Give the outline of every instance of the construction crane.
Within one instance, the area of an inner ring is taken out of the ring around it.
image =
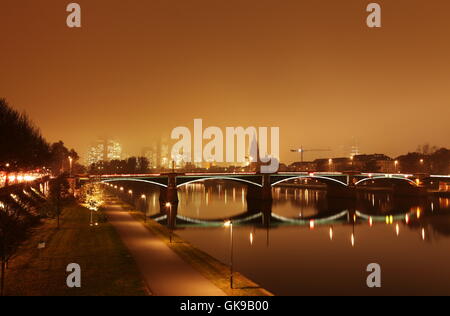
[[[301,159],[302,164],[304,161],[304,153],[307,152],[323,152],[332,151],[329,149],[304,149],[303,146],[299,149],[292,149],[291,152],[300,153]]]

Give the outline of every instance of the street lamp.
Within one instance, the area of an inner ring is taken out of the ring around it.
[[[328,161],[329,165],[329,170],[331,173],[332,169],[333,159],[330,158]]]
[[[234,272],[233,259],[233,248],[234,244],[233,239],[233,225],[232,221],[227,221],[224,223],[224,227],[230,228],[230,288],[233,289],[233,276]]]
[[[398,170],[399,161],[397,160],[396,159],[394,163],[395,167],[395,171],[397,174]]]
[[[8,187],[9,185],[9,169],[10,165],[9,163],[5,163],[7,164],[5,165],[7,170],[6,171],[5,183],[5,187]]]
[[[68,158],[69,159],[70,169],[70,177],[72,177],[72,173],[73,159],[70,155]]]
[[[141,196],[143,208],[144,218],[144,222],[147,222],[147,213],[146,196],[147,195],[143,194]]]
[[[170,233],[170,243],[172,243],[172,236],[173,232],[172,225],[172,204],[169,202],[167,202],[165,206],[169,209],[169,215],[168,222]]]

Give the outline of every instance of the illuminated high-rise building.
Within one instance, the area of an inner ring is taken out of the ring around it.
[[[88,157],[88,161],[89,165],[102,161],[106,161],[119,160],[122,158],[122,146],[117,142],[112,140],[102,139],[92,144],[89,150]]]

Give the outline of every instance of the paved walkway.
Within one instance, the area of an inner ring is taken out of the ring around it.
[[[119,206],[112,204],[108,204],[106,212],[109,222],[114,226],[131,255],[133,256],[142,275],[149,289],[153,295],[160,296],[225,296],[226,294],[179,257],[165,243],[136,220]]]

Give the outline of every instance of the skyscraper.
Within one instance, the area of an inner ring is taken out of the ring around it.
[[[88,157],[88,165],[102,161],[120,160],[122,156],[122,149],[121,145],[117,142],[113,140],[104,139],[100,139],[93,143],[89,150]]]

